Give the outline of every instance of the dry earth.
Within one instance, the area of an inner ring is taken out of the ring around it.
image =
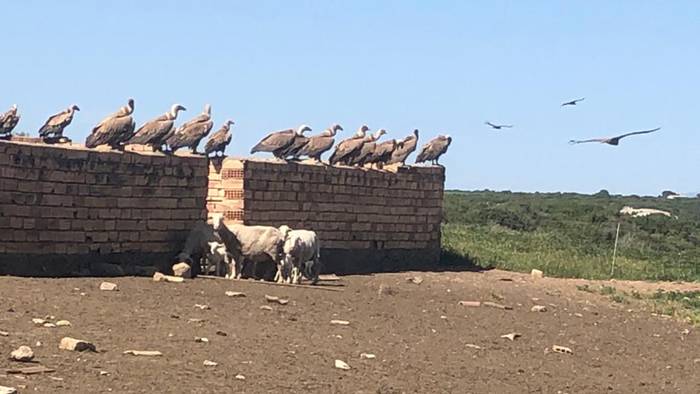
[[[405,273],[342,277],[343,292],[284,287],[237,281],[197,279],[181,283],[155,283],[146,278],[113,278],[120,291],[99,291],[100,278],[48,279],[0,277],[0,330],[8,333],[0,338],[0,386],[14,386],[21,392],[69,393],[128,392],[216,393],[245,392],[397,393],[401,392],[512,393],[534,392],[561,393],[601,392],[650,393],[671,392],[700,393],[700,334],[688,324],[653,315],[641,304],[616,305],[606,297],[575,289],[582,281],[554,279],[533,280],[524,275],[493,270],[486,272]],[[35,352],[35,364],[54,368],[56,372],[18,376],[6,370],[29,365],[8,360],[10,352],[21,345],[30,345]],[[58,350],[57,344],[64,335],[90,340],[97,346],[97,353]],[[45,328],[32,323],[32,318],[69,319],[70,327]],[[512,306],[513,310],[458,305],[459,300],[490,301]],[[655,290],[660,284],[617,281],[615,286],[644,291]],[[162,357],[141,357],[122,354],[128,349],[161,351]],[[265,294],[290,299],[287,305],[267,303]],[[573,354],[551,352],[553,344],[572,348]],[[347,362],[351,370],[335,369],[335,359]],[[245,292],[245,298],[226,297],[227,290]],[[513,331],[522,335],[513,341],[500,337]],[[330,325],[332,319],[348,320],[349,326]],[[532,305],[546,305],[547,312],[531,312]],[[405,279],[418,275],[424,282],[415,285]],[[699,288],[695,285],[663,284],[675,288]],[[206,303],[211,309],[200,310],[193,305]],[[217,362],[218,366],[203,366],[205,359]],[[195,337],[207,337],[210,343],[195,342]],[[361,353],[375,354],[375,359],[360,358]],[[271,311],[259,308],[264,305],[273,307]]]

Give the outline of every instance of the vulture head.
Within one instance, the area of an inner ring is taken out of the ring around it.
[[[308,125],[304,124],[300,125],[296,131],[296,134],[301,136],[304,132],[313,130]]]
[[[78,105],[74,104],[72,105],[70,105],[72,106],[68,108],[72,111],[80,111],[80,107],[79,109]]]
[[[236,123],[232,120],[231,119],[227,120],[224,124],[225,128],[228,129],[229,129],[231,125],[235,124]]]
[[[129,114],[133,113],[134,109],[134,103],[135,103],[133,98],[129,98],[128,101],[127,105],[127,109],[126,113]]]
[[[14,112],[16,112],[18,107],[17,108],[17,104],[13,104],[11,107],[11,110]]]
[[[418,136],[419,138],[419,131],[418,129],[414,129],[413,134],[417,140]]]
[[[354,137],[358,138],[362,138],[365,137],[366,133],[366,132],[370,130],[368,126],[366,125],[362,125],[357,131],[354,136]]]
[[[341,125],[337,124],[332,124],[331,128],[330,126],[331,134],[333,136],[339,131],[343,131],[343,129]]]
[[[211,105],[209,104],[205,104],[204,111],[202,112],[210,116],[211,114]]]
[[[386,134],[386,130],[382,128],[381,128],[376,132],[375,133],[373,139],[374,141],[378,140],[381,136]]]
[[[186,108],[183,106],[179,104],[174,104],[171,108],[170,115],[174,118],[176,118],[178,114],[179,111],[186,111]]]

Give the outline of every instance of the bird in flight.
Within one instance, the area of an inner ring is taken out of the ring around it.
[[[585,100],[585,98],[582,98],[578,99],[566,102],[561,104],[561,106],[573,106],[577,105],[578,102]]]
[[[603,143],[611,145],[616,146],[618,145],[621,139],[632,135],[646,134],[655,132],[661,129],[659,128],[661,127],[649,130],[631,132],[617,136],[613,137],[609,137],[599,138],[584,140],[570,140],[569,143],[572,144],[578,144],[583,143],[596,142]]]
[[[503,128],[511,128],[514,126],[512,125],[498,125],[487,121],[485,124],[496,130],[499,130]]]

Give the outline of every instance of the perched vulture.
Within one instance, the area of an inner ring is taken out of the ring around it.
[[[65,110],[51,116],[39,130],[39,135],[44,141],[49,142],[59,140],[63,137],[63,131],[72,121],[75,111],[80,111],[79,107],[74,104]]]
[[[347,164],[347,160],[355,154],[360,151],[365,142],[366,132],[370,130],[367,125],[362,125],[355,134],[351,137],[342,141],[337,145],[335,150],[329,159],[329,163],[333,165],[337,163],[342,163]]]
[[[617,146],[622,138],[633,135],[646,134],[655,132],[661,129],[660,128],[656,128],[651,130],[637,131],[628,133],[613,137],[609,137],[599,138],[584,140],[570,140],[569,143],[572,144],[576,144],[594,142],[598,142],[607,144]]]
[[[341,132],[343,129],[339,124],[333,124],[330,128],[324,130],[321,134],[309,137],[309,141],[297,151],[295,153],[295,157],[306,156],[320,162],[322,154],[331,149],[335,142],[334,138],[339,129]]]
[[[130,144],[135,144],[148,145],[152,147],[153,151],[160,150],[165,142],[165,138],[172,130],[179,111],[186,111],[185,107],[178,104],[174,104],[169,112],[147,122],[138,129],[133,137],[127,142]]]
[[[376,148],[377,144],[376,142],[381,136],[386,134],[386,130],[380,129],[373,135],[369,135],[364,138],[364,143],[359,151],[348,160],[348,164],[362,166],[367,163],[373,154]]]
[[[205,146],[205,154],[208,155],[212,153],[217,154],[215,153],[220,152],[223,157],[225,149],[231,141],[232,135],[230,132],[230,126],[234,124],[234,121],[228,119],[221,127],[221,128],[212,135],[207,142]]]
[[[382,168],[383,165],[391,159],[392,154],[398,145],[396,139],[385,141],[376,145],[373,153],[365,160],[365,164],[370,164],[370,168],[374,163],[378,168]]]
[[[301,125],[296,130],[292,129],[288,129],[271,133],[264,138],[256,145],[251,150],[251,154],[258,152],[272,152],[276,158],[284,160],[285,158],[284,154],[286,149],[295,141],[298,136],[303,136],[304,131],[311,131],[310,127],[306,125]]]
[[[196,149],[200,141],[209,133],[213,126],[213,122],[211,119],[211,106],[206,103],[204,110],[201,114],[180,126],[172,135],[168,136],[166,134],[167,139],[166,143],[170,148],[172,152],[174,152],[181,148],[187,147],[191,149],[193,153],[197,153]]]
[[[397,148],[393,151],[390,159],[386,164],[393,164],[400,163],[401,165],[405,165],[405,162],[408,156],[416,149],[419,131],[416,129],[413,133],[399,142]]]
[[[18,123],[20,119],[20,115],[17,114],[17,106],[15,103],[8,111],[0,115],[0,137],[9,137],[12,131]]]
[[[511,128],[514,126],[512,125],[508,125],[500,124],[502,125],[492,123],[487,121],[485,124],[496,130],[499,130],[505,128]]]
[[[446,152],[451,142],[451,137],[448,135],[439,135],[423,146],[416,159],[416,163],[420,163],[428,161],[432,161],[432,164],[439,165],[438,161],[440,156]]]
[[[291,143],[286,147],[280,150],[279,151],[279,156],[283,157],[286,160],[290,158],[290,157],[295,158],[297,157],[297,152],[304,146],[309,142],[309,138],[301,134],[296,134],[293,139]]]
[[[129,140],[133,135],[135,127],[135,123],[131,115],[134,110],[134,100],[130,98],[127,105],[120,108],[120,110],[104,119],[93,129],[91,134],[87,138],[85,144],[87,148],[94,148],[100,145],[108,145],[114,149],[123,149],[122,143]]]

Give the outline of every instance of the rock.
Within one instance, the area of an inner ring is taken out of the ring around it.
[[[361,359],[375,359],[376,357],[376,355],[369,353],[361,353],[360,356]]]
[[[107,376],[111,374],[107,371],[101,370],[99,373],[100,376]]]
[[[235,379],[240,380],[244,380],[246,379],[244,375],[240,374],[236,374],[238,375],[235,375]]]
[[[160,351],[146,350],[127,350],[122,353],[137,356],[158,357],[163,355]]]
[[[56,326],[56,324],[49,322],[47,322],[43,324],[43,327],[48,328],[55,328]]]
[[[191,273],[191,266],[186,263],[183,262],[179,263],[172,265],[173,275],[177,277],[187,278],[191,278],[192,274]]]
[[[415,277],[411,277],[407,278],[407,281],[414,284],[419,285],[423,282],[423,278],[419,276],[413,276]]]
[[[227,336],[227,333],[221,330],[217,330],[216,333],[216,335],[223,336]]]
[[[0,386],[0,394],[16,394],[18,393],[16,388],[12,387],[4,386]]]
[[[534,305],[531,309],[532,312],[545,312],[547,311],[547,307],[543,305]]]
[[[272,302],[277,303],[281,305],[285,305],[288,304],[289,301],[286,299],[282,299],[276,296],[265,295],[265,299],[269,302]]]
[[[473,344],[468,343],[470,344],[467,344],[464,346],[475,349],[480,350],[483,348],[477,345]]]
[[[505,334],[500,336],[501,338],[505,338],[511,340],[509,341],[513,341],[517,338],[521,336],[521,334],[519,333],[508,333],[510,334]]]
[[[109,282],[102,282],[100,285],[99,289],[103,291],[118,291],[118,287],[117,284]]]
[[[487,301],[486,301],[481,304],[484,306],[500,309],[507,310],[512,310],[512,308],[511,306],[503,305],[498,303]]]
[[[17,349],[11,352],[10,359],[14,361],[24,362],[28,362],[34,359],[34,354],[32,349],[28,346],[23,345]]]
[[[341,360],[336,359],[335,362],[335,368],[345,370],[350,370],[351,368],[347,363]]]
[[[209,343],[209,342],[208,338],[204,337],[195,337],[195,342],[202,343]]]
[[[82,340],[69,337],[65,337],[61,339],[59,345],[59,349],[63,350],[76,351],[80,352],[85,351],[89,351],[96,352],[96,348],[95,345],[85,340]]]
[[[555,352],[569,354],[573,354],[573,353],[572,349],[563,346],[553,345],[551,349]]]
[[[265,305],[261,306],[260,307],[261,310],[272,311],[273,309],[272,307]]]
[[[231,297],[246,297],[245,293],[241,292],[231,291],[226,291],[225,294],[226,296]]]
[[[195,304],[194,307],[199,309],[202,310],[207,310],[211,309],[208,305],[202,304]]]
[[[460,301],[457,303],[461,306],[474,307],[479,307],[481,306],[481,302],[479,301]]]
[[[218,365],[219,364],[213,361],[208,360],[204,360],[203,365],[209,367],[214,367]]]
[[[33,374],[50,373],[55,372],[55,369],[50,368],[40,365],[33,366],[15,369],[7,369],[6,372],[10,374],[35,375]]]
[[[542,279],[544,275],[543,272],[543,271],[536,269],[532,269],[531,274],[530,274],[532,279]]]
[[[184,278],[175,276],[165,275],[159,272],[156,272],[153,276],[153,281],[156,282],[163,282],[180,283],[184,282]]]
[[[331,319],[330,324],[335,325],[341,325],[346,326],[350,324],[350,322],[349,321],[341,320],[332,320]]]
[[[66,320],[60,320],[55,323],[55,325],[58,327],[72,326],[71,325],[70,321]]]
[[[42,342],[41,341],[37,341],[35,344],[36,347],[40,347],[42,346]]]
[[[46,322],[46,320],[38,318],[33,318],[32,320],[33,324],[38,325],[44,325]]]
[[[9,336],[9,332],[5,331],[0,331],[0,336],[5,336],[3,337]]]

